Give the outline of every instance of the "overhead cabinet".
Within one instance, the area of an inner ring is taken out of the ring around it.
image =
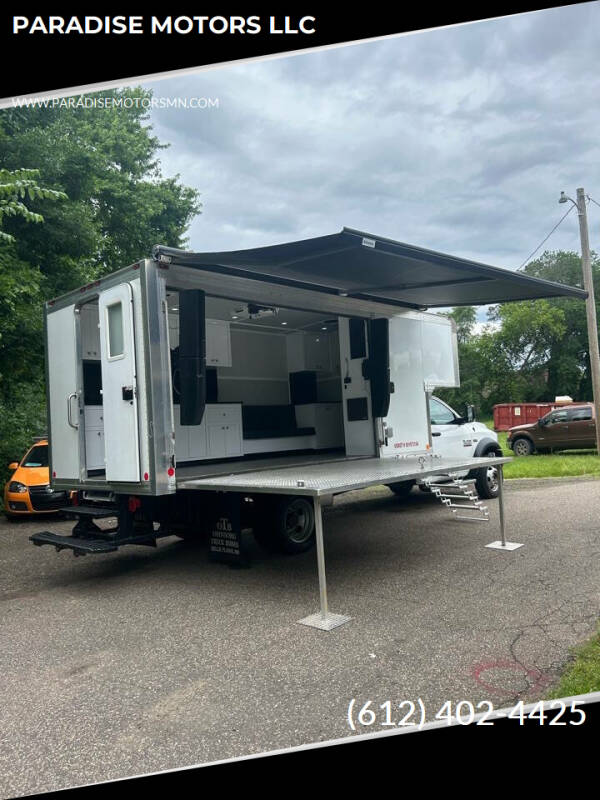
[[[330,349],[330,335],[325,332],[319,334],[309,333],[293,333],[286,337],[288,363],[288,372],[294,372],[307,370],[319,372],[330,372],[332,368],[332,363]]]
[[[229,321],[206,319],[206,365],[214,367],[232,367],[232,362],[230,326]],[[169,346],[173,349],[179,346],[179,315],[169,314]]]
[[[82,354],[84,360],[100,360],[100,338],[98,320],[98,308],[94,305],[89,304],[81,307],[80,316],[80,327]]]
[[[228,321],[206,319],[206,362],[207,366],[222,367],[232,367],[232,361],[230,326]]]

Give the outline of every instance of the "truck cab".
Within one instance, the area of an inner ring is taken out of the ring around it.
[[[460,415],[444,401],[433,395],[429,395],[429,411],[433,453],[444,458],[487,457],[502,456],[497,433],[474,419],[472,407],[468,408],[465,416]],[[499,491],[498,469],[495,465],[475,470],[458,473],[459,477],[474,480],[478,495],[482,498],[490,499],[497,498]],[[390,485],[391,490],[400,496],[407,495],[415,484],[424,491],[428,491],[427,484],[433,481],[429,478],[427,482],[419,481]],[[433,482],[444,481],[441,477]]]

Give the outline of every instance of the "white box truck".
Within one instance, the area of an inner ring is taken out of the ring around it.
[[[209,527],[214,554],[239,556],[239,529],[250,526],[261,541],[295,553],[309,547],[320,530],[320,506],[339,492],[380,483],[397,487],[474,474],[488,466],[481,459],[493,455],[501,477],[501,457],[495,436],[476,427],[456,448],[437,447],[430,420],[430,396],[435,387],[455,387],[459,381],[456,336],[451,319],[425,309],[564,295],[586,297],[582,289],[564,286],[345,228],[338,234],[255,249],[199,254],[156,245],[149,257],[46,304],[45,317],[51,486],[78,491],[77,521],[71,537],[41,531],[31,541],[82,554],[113,551],[125,544],[153,544],[162,535],[192,536]],[[102,528],[96,520],[116,515],[117,526]]]

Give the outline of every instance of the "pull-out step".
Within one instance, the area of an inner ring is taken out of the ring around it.
[[[156,540],[160,534],[150,535],[146,534],[127,537],[97,538],[55,534],[48,531],[44,531],[31,535],[30,539],[36,546],[51,545],[58,551],[65,549],[71,549],[75,555],[96,554],[117,551],[122,545],[131,544],[146,545],[156,547]]]
[[[473,488],[475,480],[458,479],[454,478],[447,482],[439,483],[428,480],[423,481],[441,503],[446,506],[457,519],[479,522],[489,522],[489,510],[479,499]],[[464,514],[465,510],[473,513]],[[456,509],[461,510],[458,514]]]
[[[73,536],[68,536],[56,534],[48,531],[44,531],[32,535],[29,540],[39,547],[46,544],[55,546],[57,551],[64,549],[70,549],[74,551],[75,555],[82,555],[90,553],[104,553],[116,551],[119,545],[112,541],[105,539],[82,538]]]
[[[60,511],[73,516],[77,516],[95,518],[105,518],[118,516],[119,511],[117,507],[115,506],[102,507],[89,505],[78,505],[61,508]]]

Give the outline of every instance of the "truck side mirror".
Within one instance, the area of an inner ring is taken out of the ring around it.
[[[474,422],[475,418],[475,410],[473,405],[469,404],[466,408],[466,412],[465,416],[468,423]]]

